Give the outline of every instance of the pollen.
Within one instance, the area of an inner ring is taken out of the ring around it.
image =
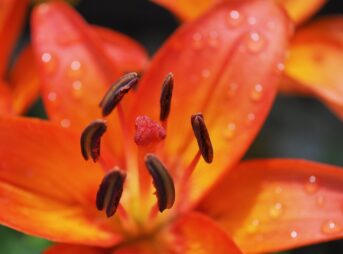
[[[136,131],[134,139],[136,144],[140,146],[144,146],[149,145],[156,144],[166,138],[166,132],[164,128],[156,122],[151,119],[147,116],[139,116],[136,118],[135,125]]]

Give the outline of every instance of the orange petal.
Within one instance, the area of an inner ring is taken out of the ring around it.
[[[109,254],[108,250],[99,248],[95,248],[86,246],[78,245],[58,244],[57,245],[53,245],[43,252],[43,254]]]
[[[106,53],[113,62],[115,66],[117,66],[123,74],[134,71],[138,72],[142,72],[146,68],[148,61],[148,57],[146,52],[144,48],[140,44],[129,37],[120,33],[114,31],[106,28],[97,26],[92,27],[101,39]]]
[[[283,6],[290,17],[290,18],[298,24],[302,23],[315,14],[327,1],[328,0],[313,0],[309,1],[297,0],[274,0],[277,2],[282,6]]]
[[[221,2],[237,2],[237,0],[200,0],[196,1],[192,0],[151,0],[154,2],[170,10],[182,20],[186,21],[191,20],[203,14],[207,10],[214,7],[217,4]],[[309,1],[293,0],[274,0],[279,4],[284,7],[289,16],[298,24],[303,22],[310,17],[320,9],[326,2],[326,0],[313,0]]]
[[[38,97],[40,89],[40,79],[39,79],[37,67],[35,63],[32,48],[29,44],[20,54],[13,68],[10,73],[10,81],[12,92],[13,100],[12,107],[13,113],[18,114],[26,113],[25,112],[33,103]]]
[[[246,253],[268,253],[343,237],[343,217],[342,213],[343,197],[343,168],[336,167],[318,163],[300,160],[276,159],[272,160],[257,160],[245,162],[232,171],[202,200],[199,209],[207,214],[219,223],[233,238]]]
[[[98,105],[104,94],[108,86],[120,76],[120,72],[109,58],[106,57],[100,38],[88,28],[89,27],[73,9],[64,3],[60,2],[54,2],[47,4],[43,4],[39,6],[34,10],[32,15],[33,45],[38,66],[43,82],[43,98],[48,114],[52,120],[60,122],[63,127],[72,127],[78,129],[82,129],[91,121],[100,117],[100,110]]]
[[[343,75],[341,67],[343,64],[343,17],[331,17],[318,20],[309,25],[298,30],[292,42],[290,50],[290,55],[286,64],[286,72],[288,76],[298,82],[298,86],[303,87],[320,98],[337,112],[343,120]]]
[[[100,217],[95,207],[95,198],[98,187],[103,175],[102,171],[98,166],[84,162],[80,154],[79,141],[79,136],[62,128],[45,121],[32,119],[12,118],[0,118],[0,194],[0,223],[23,232],[56,241],[103,246],[118,242],[121,238],[118,227],[115,226],[116,220],[112,221],[113,226]]]
[[[29,0],[0,0],[0,39],[1,43],[0,52],[0,76],[2,76],[6,70],[9,58],[15,45],[15,42],[17,39],[21,30],[21,26],[24,20],[25,16],[28,6]]]
[[[1,80],[0,81],[0,115],[5,114],[10,114],[12,111],[12,95],[10,89],[8,85],[5,81]]]
[[[222,2],[224,2],[224,0],[196,0],[198,1],[190,0],[151,0],[154,2],[164,7],[172,12],[182,20],[185,21],[192,20],[203,14],[207,10],[211,8],[216,4]]]
[[[132,112],[132,117],[139,115],[147,115],[153,119],[158,119],[159,113],[159,99],[163,80],[166,74],[170,72],[174,74],[175,82],[170,115],[168,121],[168,131],[166,141],[166,162],[170,168],[175,168],[175,161],[181,173],[191,161],[198,149],[196,140],[191,129],[190,118],[193,113],[202,112],[208,127],[214,150],[214,160],[210,166],[201,161],[192,177],[193,186],[191,195],[191,199],[196,199],[231,166],[235,164],[242,156],[259,130],[270,108],[274,98],[280,73],[277,69],[277,65],[282,61],[287,44],[289,23],[282,10],[271,1],[258,0],[233,4],[227,3],[217,7],[198,20],[189,23],[177,31],[162,48],[153,60],[150,67],[138,86],[137,103]],[[251,25],[245,20],[232,20],[229,15],[238,12],[243,16],[254,18],[256,25]]]

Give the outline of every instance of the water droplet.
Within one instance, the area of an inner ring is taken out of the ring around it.
[[[228,90],[227,94],[229,98],[231,98],[235,96],[237,92],[238,88],[238,84],[234,82],[231,82],[228,86]]]
[[[47,63],[51,61],[52,57],[50,53],[43,53],[41,57],[42,62]]]
[[[319,188],[317,177],[313,175],[309,176],[305,185],[305,189],[307,193],[312,194],[316,192]]]
[[[254,113],[248,113],[246,119],[246,123],[249,125],[253,123],[255,121],[256,117]]]
[[[202,49],[203,45],[203,37],[201,33],[197,32],[198,33],[193,34],[193,48],[197,50]]]
[[[50,53],[46,52],[41,55],[41,61],[45,64],[44,66],[46,71],[50,73],[51,72],[55,71],[56,69],[57,62],[56,61],[57,59]]]
[[[256,25],[257,21],[255,17],[251,16],[248,18],[248,24],[252,25]]]
[[[250,32],[246,40],[248,50],[252,53],[257,53],[261,51],[265,45],[265,40],[261,34],[257,32]]]
[[[281,63],[278,63],[276,67],[278,72],[283,72],[285,70],[285,66],[284,63],[280,62]]]
[[[69,128],[71,124],[71,121],[68,119],[63,119],[62,121],[61,119],[60,125],[64,128]]]
[[[322,225],[321,230],[324,234],[335,234],[340,233],[342,229],[341,226],[334,221],[332,220],[327,220],[329,221],[325,221]]]
[[[80,90],[82,88],[82,84],[81,81],[74,81],[72,84],[73,89],[76,90]]]
[[[260,224],[260,221],[258,219],[254,219],[248,224],[247,228],[248,232],[252,234],[257,232]]]
[[[49,92],[47,97],[49,101],[53,102],[56,101],[57,95],[55,92]]]
[[[243,20],[243,16],[238,12],[240,11],[235,10],[231,10],[229,13],[228,17],[227,18],[227,22],[230,27],[235,27],[239,26],[242,22]]]
[[[256,102],[261,100],[263,91],[263,87],[260,83],[256,83],[258,84],[255,84],[253,88],[250,96],[252,100]]]
[[[293,239],[296,239],[298,236],[298,232],[294,230],[293,229],[290,233],[290,237]]]
[[[74,71],[78,71],[81,67],[81,63],[79,61],[75,60],[71,62],[73,63],[70,64],[70,68]]]
[[[203,78],[208,78],[210,75],[210,71],[207,69],[203,69],[201,74]]]
[[[271,217],[276,218],[280,216],[282,214],[283,210],[283,205],[279,202],[276,203],[270,208],[269,213]]]
[[[224,137],[227,139],[232,139],[234,137],[236,130],[236,124],[231,122],[229,123],[228,124],[225,130],[224,131]]]
[[[209,46],[213,48],[217,48],[219,44],[219,36],[218,32],[214,31],[211,31],[209,34],[208,42]]]

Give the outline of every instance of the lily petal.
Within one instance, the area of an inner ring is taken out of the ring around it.
[[[336,167],[318,163],[300,160],[281,159],[267,160],[254,160],[242,163],[222,180],[201,203],[198,209],[207,214],[219,223],[246,253],[267,253],[335,239],[343,237],[343,218],[342,214],[343,194],[343,168]]]
[[[181,20],[186,21],[191,20],[203,14],[207,10],[213,7],[217,4],[221,2],[237,2],[237,0],[200,0],[196,1],[192,0],[151,0],[154,2],[168,9],[181,19]],[[301,23],[307,19],[320,9],[326,2],[326,0],[314,0],[310,1],[292,0],[274,0],[279,4],[284,7],[286,11],[293,21],[294,21],[298,24]]]
[[[58,244],[57,244],[50,247],[42,253],[47,254],[108,254],[110,253],[108,249],[96,248],[91,247],[87,246],[79,245]]]
[[[5,81],[1,80],[0,81],[0,115],[5,114],[10,114],[12,111],[12,95],[8,85]]]
[[[343,66],[343,17],[337,16],[338,17],[322,18],[298,30],[292,41],[290,51],[290,55],[286,63],[286,73],[289,77],[297,82],[298,86],[303,88],[316,95],[320,98],[327,104],[343,119],[343,74],[340,67]]]
[[[21,26],[24,20],[26,12],[28,8],[29,0],[0,0],[0,6],[1,4],[0,13],[0,38],[1,42],[0,53],[0,76],[3,76],[6,70],[9,58],[21,30]]]
[[[13,113],[18,114],[26,113],[25,112],[34,102],[38,97],[40,90],[40,81],[36,64],[35,64],[33,52],[31,46],[29,45],[21,52],[12,70],[11,70],[9,79],[11,84],[12,96],[13,101],[12,104],[12,109]]]
[[[33,45],[38,66],[42,78],[43,86],[43,98],[49,117],[53,120],[61,123],[62,126],[75,128],[81,130],[90,122],[95,119],[100,117],[100,111],[98,104],[105,93],[108,86],[120,76],[120,71],[105,54],[101,41],[97,36],[74,10],[66,4],[61,2],[51,2],[53,3],[39,5],[33,12],[32,17]]]
[[[168,131],[166,141],[166,152],[167,164],[173,169],[176,162],[180,174],[192,160],[198,149],[197,143],[192,131],[190,120],[191,115],[198,112],[203,113],[212,142],[213,140],[214,158],[213,163],[209,166],[203,161],[199,164],[192,178],[192,184],[197,187],[191,188],[191,199],[195,200],[205,192],[229,167],[234,165],[242,156],[260,128],[270,108],[276,92],[277,84],[280,74],[277,70],[277,66],[283,58],[289,34],[289,22],[281,10],[273,1],[258,0],[254,1],[222,4],[196,21],[188,23],[176,32],[161,49],[153,60],[150,67],[142,79],[137,92],[137,103],[131,114],[133,119],[138,115],[147,115],[157,120],[159,116],[159,99],[163,80],[169,72],[173,73],[175,82],[171,107],[171,111],[168,121]],[[239,11],[242,15],[254,17],[256,24],[252,25],[244,21],[238,24],[227,19],[231,11]]]
[[[0,118],[0,194],[0,207],[1,211],[0,222],[5,225],[23,232],[56,241],[103,246],[110,245],[118,242],[121,238],[117,224],[117,220],[113,220],[113,225],[105,224],[105,220],[99,215],[95,207],[95,198],[99,183],[104,173],[98,166],[85,163],[80,155],[79,146],[79,135],[45,121],[19,118]]]
[[[125,35],[120,33],[103,27],[97,26],[92,26],[95,31],[102,41],[106,53],[116,66],[121,70],[122,74],[133,71],[138,72],[142,72],[146,67],[148,63],[148,56],[144,48],[140,44],[129,37]]]

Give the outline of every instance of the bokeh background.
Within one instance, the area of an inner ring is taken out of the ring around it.
[[[343,123],[339,120],[319,102],[313,98],[295,97],[280,95],[277,99],[265,125],[246,156],[247,158],[258,157],[290,157],[303,158],[343,166]],[[118,30],[138,40],[148,51],[151,56],[178,26],[178,21],[167,11],[147,0],[79,0],[75,7],[88,22]],[[25,235],[10,229],[0,226],[0,254],[32,254],[41,253],[50,243],[45,240]],[[343,240],[292,250],[281,254],[314,254],[343,253]],[[329,0],[325,7],[315,17],[322,15],[343,14],[343,0]],[[40,101],[37,102],[28,113],[29,116],[40,117],[45,117],[44,110]],[[30,40],[29,14],[25,28],[17,51]]]

